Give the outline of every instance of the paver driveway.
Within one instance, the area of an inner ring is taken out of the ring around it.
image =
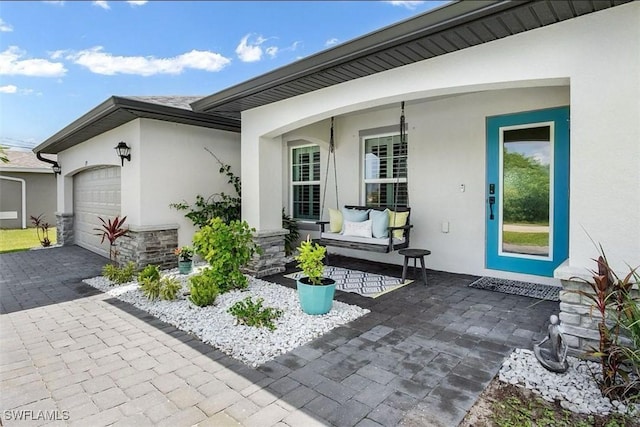
[[[557,303],[540,302],[527,298],[493,293],[466,287],[473,277],[429,271],[427,288],[420,281],[374,300],[343,293],[336,298],[370,308],[373,312],[254,370],[143,312],[83,285],[80,279],[97,275],[106,260],[74,246],[44,250],[0,255],[0,345],[0,410],[4,425],[38,425],[52,423],[41,418],[56,417],[58,425],[153,425],[188,426],[192,425],[301,426],[457,425],[498,369],[502,360],[515,347],[530,347],[532,338],[541,332],[550,313],[558,309]],[[377,269],[381,272],[398,276],[401,267],[359,263],[358,268]],[[353,265],[353,261],[332,257],[332,263]],[[280,274],[267,279],[291,285]],[[29,422],[13,420],[18,416],[41,419]]]

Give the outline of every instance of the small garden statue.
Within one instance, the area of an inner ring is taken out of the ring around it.
[[[568,346],[564,338],[560,329],[559,320],[556,315],[550,315],[550,323],[548,327],[548,336],[543,339],[540,343],[534,345],[534,354],[543,367],[553,372],[560,373],[565,372],[568,368],[567,356]],[[549,342],[550,349],[541,347],[545,342]]]

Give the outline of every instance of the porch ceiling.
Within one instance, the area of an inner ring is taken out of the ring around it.
[[[486,1],[463,1],[452,3],[337,46],[196,101],[192,105],[194,111],[202,111],[240,120],[243,111],[355,79],[474,46],[626,3],[632,0],[565,0],[543,1],[526,0],[521,1],[490,0]]]

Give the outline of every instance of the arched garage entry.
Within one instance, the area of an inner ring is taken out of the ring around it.
[[[87,169],[76,174],[73,179],[74,223],[74,236],[76,244],[106,257],[109,257],[109,245],[108,241],[100,243],[101,238],[97,236],[95,228],[100,227],[101,223],[99,217],[106,219],[120,215],[121,199],[121,180],[120,176],[121,168],[112,166]]]

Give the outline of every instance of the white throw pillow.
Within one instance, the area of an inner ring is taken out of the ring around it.
[[[370,220],[359,222],[355,222],[344,220],[343,225],[344,226],[343,235],[348,236],[372,238],[372,220]]]

